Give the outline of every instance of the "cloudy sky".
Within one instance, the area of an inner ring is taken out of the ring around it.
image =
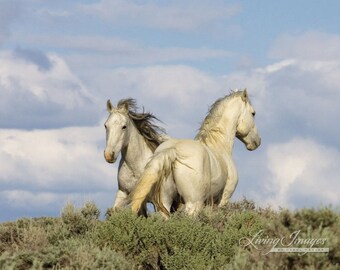
[[[340,180],[338,168],[340,163],[340,36],[339,1],[221,1],[189,0],[185,1],[107,0],[0,0],[0,221],[12,220],[22,216],[57,216],[65,203],[70,201],[79,205],[93,199],[103,212],[112,205],[117,187],[116,166],[106,163],[103,157],[105,142],[104,122],[107,117],[105,103],[109,97],[115,104],[120,98],[132,97],[164,122],[163,126],[172,137],[193,138],[210,105],[218,98],[228,94],[231,89],[247,87],[257,113],[256,120],[262,140],[261,148],[253,152],[248,152],[240,141],[235,142],[234,157],[239,173],[239,184],[232,200],[246,197],[263,206],[298,208],[340,204]]]

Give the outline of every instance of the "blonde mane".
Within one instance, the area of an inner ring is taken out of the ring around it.
[[[231,93],[215,101],[211,106],[207,115],[203,121],[195,138],[195,140],[198,140],[205,144],[209,142],[214,142],[221,141],[223,135],[223,131],[221,129],[217,124],[219,119],[221,118],[227,104],[230,100],[236,97],[240,97],[245,93],[241,89],[236,91],[231,91]],[[249,99],[246,100],[249,102]]]

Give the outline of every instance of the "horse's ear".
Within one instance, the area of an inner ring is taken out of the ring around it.
[[[242,95],[242,99],[245,103],[246,102],[248,101],[248,97],[247,88],[245,88]]]
[[[107,109],[109,113],[111,113],[113,109],[113,106],[109,98],[107,101]]]

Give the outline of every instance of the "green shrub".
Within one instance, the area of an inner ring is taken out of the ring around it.
[[[196,218],[193,218],[178,214],[173,215],[168,221],[164,221],[160,216],[156,215],[146,219],[141,217],[137,217],[128,210],[125,210],[113,215],[99,227],[98,233],[99,245],[102,246],[109,244],[111,248],[120,251],[127,257],[136,262],[136,265],[141,265],[145,268],[156,269],[164,268],[167,269],[214,269],[219,268],[226,264],[234,255],[239,239],[260,228],[262,222],[255,212],[247,210],[243,212],[230,214],[222,211],[207,210]]]
[[[106,221],[99,220],[99,211],[94,203],[86,203],[79,210],[71,204],[66,204],[61,213],[61,218],[51,218],[47,217],[32,219],[23,218],[16,221],[0,224],[0,269],[338,269],[340,258],[340,224],[339,211],[329,207],[317,209],[302,209],[294,211],[285,210],[275,211],[269,208],[263,209],[257,208],[252,201],[244,200],[229,204],[221,209],[205,207],[197,217],[188,217],[181,213],[174,214],[166,222],[159,214],[153,214],[149,218],[137,217],[127,209],[119,212],[113,212]],[[270,253],[265,255],[251,246],[243,247],[239,242],[242,237],[250,237],[263,229],[269,237],[288,237],[293,232],[299,230],[300,238],[326,239],[325,247],[330,249],[329,253],[309,253],[301,256],[295,253]]]
[[[304,255],[293,253],[272,253],[265,255],[254,249],[239,249],[233,261],[229,266],[234,269],[338,269],[340,258],[340,245],[338,237],[340,230],[340,221],[338,212],[329,208],[311,209],[301,209],[292,212],[286,209],[276,212],[267,209],[264,217],[267,222],[263,228],[270,237],[280,237],[284,236],[288,238],[292,232],[299,231],[299,237],[306,239],[325,239],[327,240],[324,246],[330,249],[329,253],[308,253]],[[263,214],[263,210],[259,213]]]
[[[96,205],[92,202],[88,202],[80,209],[76,209],[73,204],[69,203],[64,207],[61,213],[61,218],[63,222],[67,227],[71,234],[80,235],[84,234],[91,229],[97,224],[100,212]]]

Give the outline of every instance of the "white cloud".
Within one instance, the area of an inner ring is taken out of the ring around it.
[[[270,204],[276,206],[296,207],[307,206],[315,206],[331,204],[336,205],[340,204],[340,199],[338,195],[338,190],[340,190],[340,184],[338,180],[338,166],[340,159],[340,152],[333,148],[324,146],[310,139],[298,138],[294,138],[287,142],[270,145],[267,150],[267,164],[270,175],[266,180],[270,183],[265,187],[273,192],[274,196],[266,199]]]
[[[117,22],[124,21],[124,24],[141,25],[161,29],[173,29],[183,31],[191,31],[199,28],[206,27],[214,23],[230,19],[240,11],[240,6],[237,5],[227,4],[221,1],[215,1],[213,4],[209,1],[175,1],[158,3],[154,1],[149,1],[142,3],[137,3],[136,1],[108,0],[103,0],[98,3],[87,5],[83,5],[81,9],[88,13],[94,14],[111,22]]]
[[[35,62],[31,61],[27,61],[27,58],[21,58],[19,54],[14,54],[14,58],[10,53],[3,53],[1,59],[2,64],[0,71],[2,84],[4,91],[12,92],[10,89],[15,80],[17,83],[17,87],[25,89],[37,98],[40,102],[47,102],[52,101],[60,105],[64,105],[66,109],[72,108],[84,102],[84,99],[90,97],[86,89],[82,84],[70,70],[65,62],[61,58],[54,54],[45,55],[46,57],[51,64],[51,71],[47,70],[45,72],[39,69],[40,66]],[[68,86],[78,91],[68,91],[67,94],[68,98],[65,100],[65,93],[62,92],[64,86]]]
[[[244,72],[233,73],[225,77],[226,84],[232,87],[243,83],[248,87],[250,95],[253,95],[253,102],[258,113],[259,124],[270,137],[278,140],[287,139],[298,134],[315,138],[331,144],[340,144],[339,138],[334,135],[340,133],[340,126],[335,124],[340,113],[340,108],[338,104],[340,100],[340,79],[337,75],[340,71],[340,64],[332,61],[326,62],[319,62],[294,59],[290,59],[281,61],[263,68]]]
[[[292,59],[287,59],[267,66],[264,68],[259,68],[255,70],[256,72],[265,74],[268,73],[268,74],[278,72],[286,68],[288,68],[295,65],[297,62],[296,60]]]
[[[262,146],[255,152],[256,162],[250,155],[238,150],[235,158],[238,162],[240,183],[235,195],[239,197],[246,196],[255,199],[257,203],[262,204],[268,203],[288,207],[317,206],[330,203],[336,204],[340,203],[336,193],[339,187],[337,183],[338,175],[336,167],[340,160],[339,151],[340,147],[338,117],[340,113],[340,109],[338,105],[340,101],[340,79],[338,75],[340,71],[340,65],[337,57],[340,53],[340,49],[334,41],[338,36],[323,34],[321,40],[319,35],[314,35],[314,40],[309,33],[291,40],[287,43],[276,43],[272,50],[278,52],[280,60],[264,67],[246,71],[231,73],[224,77],[226,84],[233,88],[243,84],[247,86],[255,108],[257,112],[256,122],[262,137]],[[308,51],[317,46],[320,54],[314,56],[313,51]],[[329,45],[334,59],[326,51]]]
[[[23,208],[26,210],[31,207],[36,208],[40,208],[42,204],[45,205],[51,206],[51,204],[55,203],[58,198],[58,194],[56,193],[44,192],[34,193],[29,191],[21,190],[12,190],[8,191],[3,191],[0,193],[3,201],[4,199],[8,202],[7,203],[17,208]]]
[[[62,192],[82,190],[101,191],[114,186],[114,171],[110,170],[103,158],[103,152],[105,141],[105,136],[103,128],[99,127],[74,127],[52,130],[35,130],[29,131],[0,129],[0,183],[3,189],[19,189]]]
[[[111,70],[96,77],[94,82],[101,90],[101,96],[105,96],[115,102],[122,98],[129,96],[137,99],[139,105],[144,106],[146,110],[150,111],[166,124],[165,127],[172,136],[181,137],[192,137],[195,135],[200,123],[204,118],[210,105],[218,98],[229,93],[230,89],[225,86],[222,79],[211,76],[191,67],[181,65],[167,66],[160,65],[141,68],[122,68]]]
[[[49,130],[35,130],[29,131],[0,129],[0,175],[1,203],[4,207],[8,207],[20,213],[24,210],[25,215],[34,215],[42,211],[49,211],[56,216],[67,199],[76,202],[96,199],[101,207],[109,207],[114,199],[117,186],[117,165],[110,165],[104,160],[103,153],[105,145],[105,134],[103,126],[97,127],[77,127]],[[95,195],[100,194],[105,197]],[[52,211],[47,208],[51,207]]]
[[[90,94],[86,87],[83,84],[72,72],[62,58],[55,54],[45,54],[39,51],[27,50],[22,50],[14,53],[3,51],[0,54],[0,59],[1,63],[0,70],[0,93],[1,97],[0,102],[0,112],[1,118],[0,122],[3,127],[22,127],[26,128],[60,126],[70,125],[70,123],[77,124],[92,123],[98,120],[93,108],[97,101],[94,95]]]
[[[86,71],[92,73],[95,69],[94,67],[99,66],[102,68],[108,68],[131,65],[152,65],[188,61],[193,61],[198,62],[210,59],[226,58],[230,58],[232,54],[228,51],[215,49],[201,48],[184,48],[178,47],[158,48],[139,46],[141,47],[126,47],[120,50],[115,50],[108,52],[89,53],[85,55],[77,52],[69,54],[70,55],[64,57],[72,67],[77,68],[82,72]]]
[[[128,84],[132,87],[137,87],[141,95],[150,95],[150,98],[171,100],[181,106],[189,107],[193,105],[189,102],[201,97],[196,94],[205,95],[210,94],[219,90],[219,86],[213,78],[193,68],[186,66],[152,66],[152,67],[129,69],[118,69],[113,72],[114,79],[124,84]],[[128,80],[123,80],[125,78]]]
[[[2,210],[0,214],[0,222],[25,217],[58,216],[64,206],[68,203],[73,203],[76,207],[80,207],[86,202],[93,201],[101,211],[103,217],[108,208],[113,204],[115,193],[111,189],[103,192],[93,192],[89,193],[83,192],[62,193],[38,191],[16,190],[10,190],[8,191],[0,191],[0,203],[2,207]]]

